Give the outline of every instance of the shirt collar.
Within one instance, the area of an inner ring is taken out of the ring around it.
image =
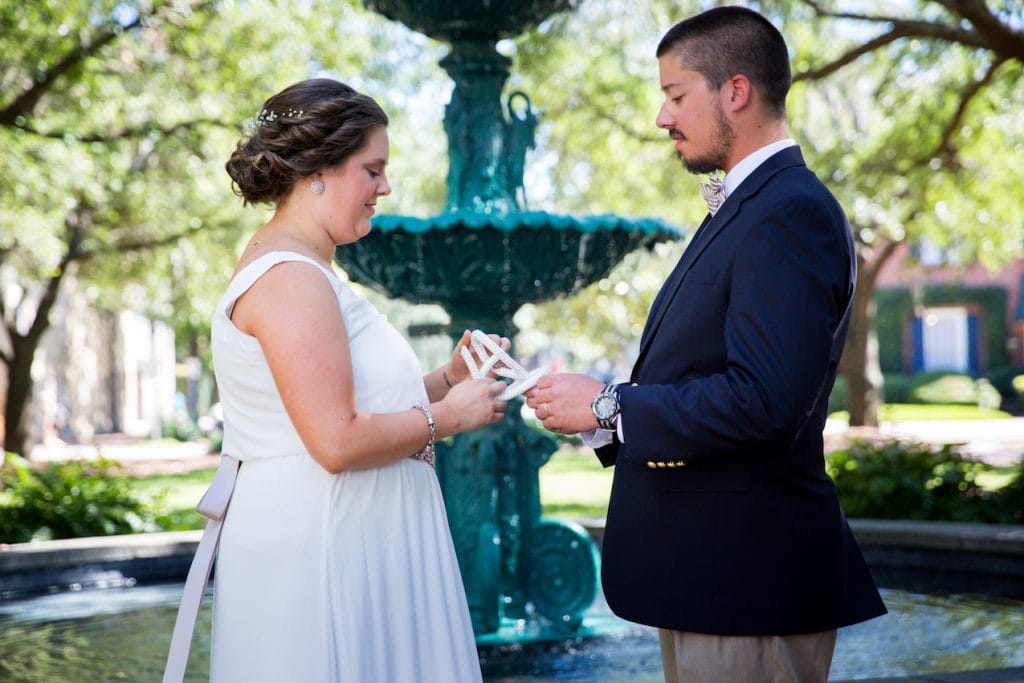
[[[747,177],[765,161],[778,152],[789,147],[796,146],[796,142],[792,139],[787,138],[769,144],[753,152],[736,164],[724,178],[724,185],[726,198],[732,194]]]

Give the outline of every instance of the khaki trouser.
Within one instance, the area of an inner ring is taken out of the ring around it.
[[[660,643],[666,683],[826,683],[836,640],[836,630],[789,636],[757,636],[753,637],[719,636],[659,629]]]

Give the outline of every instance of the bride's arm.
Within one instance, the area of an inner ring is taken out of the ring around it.
[[[470,372],[460,353],[460,349],[469,346],[471,333],[466,330],[452,352],[451,357],[447,363],[431,372],[424,375],[423,380],[429,399],[433,402],[443,399],[454,385],[470,377]]]
[[[413,407],[396,413],[366,413],[356,409],[352,363],[346,330],[335,293],[322,273],[310,265],[297,262],[285,262],[272,268],[238,299],[231,317],[237,328],[258,339],[287,412],[308,451],[329,472],[376,467],[404,458],[425,446],[430,434],[424,414]],[[435,418],[437,439],[500,420],[505,406],[494,398],[505,386],[501,382],[481,380],[470,382],[429,406]],[[296,292],[301,292],[301,301],[296,301]]]

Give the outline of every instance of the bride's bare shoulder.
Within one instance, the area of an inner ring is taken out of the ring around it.
[[[309,246],[289,235],[261,230],[252,236],[245,246],[239,259],[232,277],[251,263],[267,254],[275,252],[288,252],[295,253],[316,259],[316,254]]]

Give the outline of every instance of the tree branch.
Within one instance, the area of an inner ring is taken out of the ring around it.
[[[1014,29],[1010,23],[1003,21],[989,9],[983,0],[933,0],[947,9],[970,22],[975,28],[978,34],[984,36],[990,44],[992,50],[1005,59],[1016,59],[1024,62],[1024,32]]]
[[[11,329],[8,325],[8,319],[6,299],[1,290],[0,292],[0,326],[6,334],[7,346],[11,346]],[[6,365],[10,365],[14,357],[0,345],[0,360]],[[6,247],[0,247],[0,267],[15,246],[13,245]]]
[[[141,25],[144,15],[140,12],[136,20],[126,25],[110,24],[91,42],[83,42],[76,45],[41,75],[33,79],[30,87],[19,94],[9,106],[0,112],[0,125],[14,126],[20,117],[28,117],[36,107],[39,101],[50,89],[59,77],[72,69],[118,37],[123,32]]]
[[[845,66],[855,61],[862,56],[884,46],[911,35],[894,29],[889,32],[876,37],[869,41],[850,50],[839,57],[819,67],[806,70],[793,75],[793,81],[808,80],[820,80],[838,71]]]
[[[874,242],[868,243],[857,237],[860,231],[855,231],[855,241],[857,246],[858,266],[861,275],[873,282],[877,279],[878,273],[899,246],[905,242],[907,238],[895,239],[884,233],[875,224],[871,231],[877,236]]]
[[[848,20],[890,26],[889,30],[865,43],[849,50],[837,58],[822,65],[794,75],[793,80],[817,80],[828,76],[864,55],[902,38],[920,38],[948,42],[991,51],[1003,58],[1015,58],[1024,61],[1024,34],[1003,23],[986,9],[980,0],[933,0],[948,9],[958,17],[969,20],[976,30],[962,29],[958,25],[914,20],[899,17],[831,11],[824,8],[815,0],[801,0],[820,18]]]
[[[1007,60],[1001,59],[992,63],[981,78],[971,83],[962,94],[956,111],[944,129],[940,140],[933,155],[942,158],[952,165],[957,165],[957,148],[953,141],[956,132],[960,127],[970,103],[994,78],[997,71]]]
[[[15,127],[26,132],[43,138],[65,140],[69,138],[81,143],[113,143],[121,140],[145,137],[155,132],[165,136],[192,129],[204,125],[229,127],[220,119],[196,119],[191,121],[183,121],[170,126],[162,126],[151,124],[127,128],[105,134],[96,132],[81,134],[68,131],[41,131],[27,125],[15,125]]]
[[[582,93],[575,93],[582,103],[588,108],[593,111],[597,118],[608,122],[625,134],[631,138],[641,142],[664,142],[664,136],[653,136],[641,133],[627,125],[587,96]]]
[[[28,330],[23,336],[14,331],[15,338],[20,338],[20,341],[34,346],[38,340],[49,326],[49,314],[57,298],[61,283],[71,265],[83,257],[82,245],[87,229],[85,225],[92,222],[92,209],[80,198],[80,206],[85,207],[68,216],[65,222],[67,229],[67,248],[53,274],[46,282],[43,294],[39,302],[36,313]]]
[[[172,244],[191,235],[195,234],[204,229],[201,225],[200,227],[190,227],[181,231],[150,239],[141,239],[130,241],[119,242],[87,251],[82,252],[77,260],[85,261],[97,256],[131,252],[152,249]]]
[[[168,9],[172,12],[179,12],[173,2],[162,5],[156,5],[147,13],[140,11],[135,19],[127,24],[108,22],[102,26],[93,40],[78,42],[68,52],[51,64],[45,72],[32,80],[32,85],[17,95],[13,101],[4,109],[0,111],[0,125],[15,126],[20,117],[29,118],[41,99],[53,86],[59,77],[66,74],[124,33],[140,26],[148,19],[156,17]],[[189,9],[193,11],[199,11],[213,4],[213,0],[193,0]]]

